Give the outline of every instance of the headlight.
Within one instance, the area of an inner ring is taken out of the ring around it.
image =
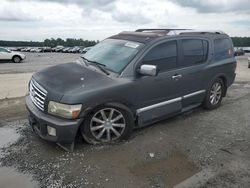
[[[73,105],[68,105],[59,103],[52,101],[50,101],[48,107],[48,113],[51,114],[65,118],[71,119],[75,119],[79,116],[81,109],[82,105],[81,104]]]

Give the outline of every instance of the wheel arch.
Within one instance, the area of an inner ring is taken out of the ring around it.
[[[20,59],[20,61],[22,61],[22,57],[20,55],[16,54],[14,54],[11,59],[13,61],[15,57],[19,57]]]
[[[227,92],[227,79],[225,75],[220,75],[218,78],[222,80],[224,85],[224,88],[223,97],[225,97]]]
[[[224,88],[223,97],[225,97],[227,92],[227,78],[225,74],[220,74],[218,75],[217,75],[211,80],[210,85],[215,81],[213,80],[220,79],[221,79],[224,85]]]

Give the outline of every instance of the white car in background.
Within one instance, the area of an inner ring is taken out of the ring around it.
[[[11,60],[15,63],[19,63],[27,57],[23,54],[18,52],[11,51],[5,48],[1,47],[0,48],[0,58],[1,62],[2,60],[4,61]]]

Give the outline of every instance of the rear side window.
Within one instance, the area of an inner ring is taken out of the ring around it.
[[[153,48],[144,56],[143,60],[143,64],[146,64],[157,65],[160,70],[160,72],[163,72],[172,69],[176,68],[177,60],[177,42],[175,41],[170,41],[158,45]]]
[[[233,56],[232,44],[230,40],[228,38],[224,38],[222,39],[215,39],[214,42],[214,50],[215,55],[214,57],[216,61],[221,60],[229,58]]]
[[[186,66],[190,66],[205,62],[207,58],[208,50],[208,42],[204,40],[196,39],[183,39],[182,42],[182,51],[183,57],[180,63],[180,66],[184,67]]]

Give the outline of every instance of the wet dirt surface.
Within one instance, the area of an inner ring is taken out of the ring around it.
[[[0,158],[1,166],[16,170],[31,177],[30,182],[37,181],[41,187],[144,187],[250,187],[250,86],[250,82],[246,80],[236,80],[235,84],[228,90],[227,97],[224,99],[221,107],[212,111],[208,111],[198,108],[174,118],[157,123],[142,129],[136,130],[128,141],[110,145],[98,146],[89,145],[79,139],[77,144],[73,153],[69,153],[64,151],[55,144],[47,142],[37,137],[29,126],[26,117],[26,113],[22,99],[11,99],[4,104],[0,102],[1,117],[0,122],[0,127],[9,127],[17,132],[19,136],[18,140],[13,143],[0,149],[3,155]],[[11,115],[6,114],[1,113],[7,109]],[[205,175],[198,176],[203,171]],[[203,179],[207,173],[206,180]],[[16,113],[17,117],[13,119]],[[183,186],[182,182],[187,186]],[[211,169],[208,174],[208,169]]]

